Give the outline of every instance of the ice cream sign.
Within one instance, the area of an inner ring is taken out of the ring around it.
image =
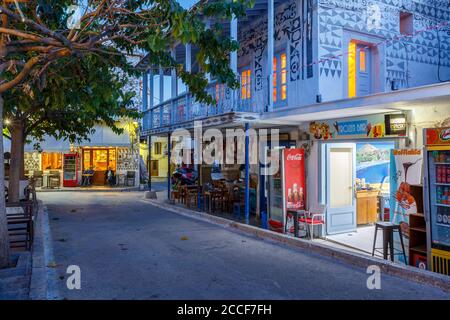
[[[336,122],[336,125],[338,132],[339,135],[361,135],[366,133],[367,131],[367,124],[368,124],[367,120],[359,120],[357,121]]]
[[[378,115],[374,115],[363,118],[353,118],[338,120],[315,121],[310,123],[310,133],[313,139],[320,140],[345,139],[354,138],[381,138],[386,135],[385,126],[385,119],[383,114]]]

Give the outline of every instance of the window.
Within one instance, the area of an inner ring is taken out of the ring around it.
[[[251,72],[249,69],[241,72],[241,99],[243,100],[250,99],[251,97]]]
[[[273,62],[273,97],[274,103],[280,103],[287,100],[287,56],[285,52],[281,52],[274,57]]]
[[[62,153],[54,152],[43,152],[42,155],[42,170],[55,170],[62,169]]]
[[[410,13],[404,12],[400,12],[400,33],[403,35],[412,35],[414,32],[414,24],[413,26],[414,19],[412,14]]]
[[[161,155],[162,153],[162,143],[160,142],[156,142],[154,145],[155,149],[154,154],[157,155]]]
[[[366,72],[366,50],[363,48],[359,50],[359,71],[362,72]]]

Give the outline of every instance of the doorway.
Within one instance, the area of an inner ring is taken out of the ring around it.
[[[151,176],[158,177],[159,175],[159,161],[157,160],[151,160],[150,163],[150,172]]]
[[[322,147],[322,164],[323,184],[322,191],[323,195],[322,200],[327,206],[326,226],[327,240],[329,244],[347,248],[371,255],[374,237],[375,223],[379,221],[389,221],[390,156],[391,152],[396,146],[396,140],[361,140],[357,142],[333,143],[325,143]],[[381,237],[377,238],[377,247],[380,246]]]
[[[327,234],[333,234],[356,231],[356,213],[355,190],[356,168],[356,143],[327,143],[325,146],[324,160],[325,166],[325,201],[327,206],[326,219],[326,230]]]

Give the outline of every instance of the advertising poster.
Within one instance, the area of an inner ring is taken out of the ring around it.
[[[430,129],[426,129],[426,144],[429,145],[450,145],[450,128],[428,128]]]
[[[420,185],[422,182],[422,165],[423,159],[422,154],[422,150],[418,149],[395,149],[391,151],[390,172],[390,221],[400,225],[402,230],[406,253],[408,252],[409,236],[409,214],[418,213],[417,204],[416,200],[411,192],[411,185]],[[400,241],[397,232],[394,235],[394,247],[399,250],[401,249]],[[395,256],[395,260],[405,263],[402,255]]]
[[[283,153],[284,167],[284,189],[286,205],[286,211],[292,210],[294,211],[301,210],[305,210],[306,188],[304,153],[304,149],[285,149]],[[286,231],[289,233],[293,233],[293,216],[287,213],[286,226]]]

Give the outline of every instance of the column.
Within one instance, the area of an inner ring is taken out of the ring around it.
[[[237,41],[238,39],[238,21],[235,15],[233,14],[230,24],[230,36],[231,40],[233,40]],[[233,51],[230,55],[230,67],[237,76],[238,72],[237,51]]]
[[[211,27],[211,23],[210,20],[206,20],[205,23],[205,27],[208,31]],[[206,78],[209,84],[210,81],[211,83],[211,77],[210,73],[206,73]],[[209,63],[209,59],[208,60],[207,58],[206,63]]]
[[[148,154],[148,175],[149,175],[148,180],[148,187],[149,191],[152,191],[152,186],[151,169],[152,165],[151,161],[152,157],[151,152],[152,151],[151,144],[152,143],[151,139],[151,135],[150,134],[147,136]]]
[[[164,71],[160,66],[159,71],[159,101],[160,107],[158,108],[160,113],[160,126],[164,125],[163,124],[163,113],[164,109],[162,105],[161,104],[163,103],[164,99]]]
[[[148,73],[149,75],[149,107],[150,111],[146,114],[148,114],[148,128],[151,128],[153,124],[152,121],[153,123],[152,115],[153,111],[151,111],[154,105],[154,73],[151,68]]]
[[[249,221],[250,203],[249,174],[250,167],[249,160],[249,123],[245,123],[245,182],[245,199],[244,197],[245,203],[245,221],[248,225]]]
[[[191,44],[186,44],[185,47],[185,69],[187,72],[191,72],[192,68],[191,51]]]
[[[172,68],[171,71],[171,97],[172,99],[177,97],[178,93],[177,78],[176,68]],[[171,49],[171,56],[175,61],[176,57],[176,48],[172,48],[174,49]]]
[[[268,74],[268,111],[273,111],[273,106],[274,102],[273,95],[273,69],[274,47],[274,0],[268,0],[268,37],[267,50],[268,54],[267,58],[268,62],[267,64],[268,68],[267,70]]]
[[[143,74],[142,81],[143,85],[142,92],[142,102],[141,111],[146,111],[148,107],[148,74],[146,70]]]

